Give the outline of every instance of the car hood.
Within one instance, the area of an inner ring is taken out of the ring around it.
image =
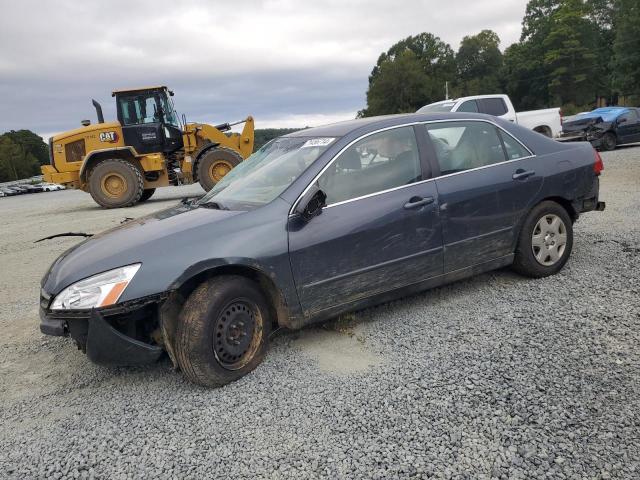
[[[43,278],[41,286],[46,293],[55,295],[68,286],[80,280],[114,268],[135,263],[144,264],[136,277],[144,270],[147,277],[161,273],[162,267],[180,261],[180,253],[187,249],[196,250],[206,239],[213,240],[220,225],[230,218],[247,212],[221,210],[185,205],[180,205],[141,218],[129,221],[119,226],[91,237],[63,253],[52,265]]]

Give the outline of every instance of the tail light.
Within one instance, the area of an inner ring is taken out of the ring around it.
[[[595,161],[593,165],[593,169],[596,176],[599,176],[604,169],[604,166],[603,161],[598,151],[594,149],[595,159]]]
[[[559,113],[561,126],[563,123],[564,119],[562,110],[560,108]]]

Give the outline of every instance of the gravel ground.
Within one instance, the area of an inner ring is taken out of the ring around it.
[[[40,277],[54,258],[79,240],[67,238],[32,244],[36,238],[63,231],[97,232],[118,223],[126,216],[138,216],[174,203],[179,197],[199,191],[197,187],[163,188],[148,204],[125,210],[99,210],[83,192],[68,191],[0,199],[2,226],[0,233],[0,413],[0,478],[121,478],[144,477],[211,478],[493,478],[640,478],[640,299],[640,146],[603,154],[606,167],[601,190],[607,211],[584,215],[576,225],[574,252],[564,271],[550,279],[532,280],[501,270],[341,318],[321,328],[278,334],[264,364],[249,376],[222,389],[208,390],[189,384],[166,360],[150,367],[109,369],[91,365],[69,340],[42,336],[38,330],[37,302]]]

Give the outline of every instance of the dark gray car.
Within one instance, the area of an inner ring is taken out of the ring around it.
[[[41,282],[41,331],[49,335],[69,335],[96,363],[124,365],[154,362],[166,351],[190,380],[213,387],[233,381],[257,367],[266,352],[273,327],[296,328],[354,310],[507,265],[528,276],[543,277],[558,272],[569,258],[573,243],[572,226],[582,212],[605,209],[598,196],[602,160],[589,143],[562,144],[508,122],[484,115],[443,113],[402,115],[362,119],[299,131],[273,140],[237,167],[202,198],[130,222],[82,242],[55,261]]]

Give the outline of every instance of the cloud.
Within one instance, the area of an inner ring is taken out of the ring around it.
[[[368,75],[380,54],[401,38],[427,30],[439,36],[456,50],[462,37],[489,27],[499,33],[504,47],[517,40],[526,0],[502,1],[498,10],[493,0],[461,1],[422,0],[399,2],[375,0],[297,2],[293,0],[250,0],[228,3],[189,0],[177,3],[167,0],[138,2],[114,0],[107,3],[88,0],[47,2],[24,0],[4,5],[0,28],[0,131],[25,127],[41,133],[61,131],[78,126],[82,118],[96,118],[89,99],[101,100],[107,118],[115,116],[110,91],[116,88],[165,83],[176,91],[175,105],[192,120],[218,122],[233,120],[252,114],[258,126],[293,126],[290,122],[299,121],[301,126],[354,114],[364,106]]]

